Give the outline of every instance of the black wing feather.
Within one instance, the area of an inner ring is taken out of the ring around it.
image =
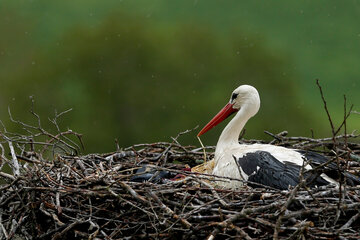
[[[239,164],[239,165],[248,176],[248,181],[257,183],[279,189],[283,190],[288,188],[290,186],[295,186],[299,183],[299,179],[301,167],[293,163],[289,162],[281,162],[268,152],[264,151],[257,151],[252,153],[248,153],[244,156],[237,159]],[[319,186],[328,184],[329,183],[317,175],[312,173],[309,173],[304,176],[311,183],[311,187],[315,185]],[[250,186],[256,187],[256,184],[251,184],[250,182]]]
[[[340,171],[341,174],[339,176],[339,170],[337,165],[335,162],[331,162],[322,167],[320,171],[318,172],[324,173],[331,178],[338,181],[338,180],[343,178],[345,175],[347,184],[351,185],[352,186],[356,185],[360,185],[360,178],[348,172],[344,171]],[[329,161],[329,159],[321,154],[309,151],[301,150],[296,150],[300,153],[301,153],[312,167],[316,167]]]

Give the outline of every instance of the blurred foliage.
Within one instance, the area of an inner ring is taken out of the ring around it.
[[[6,111],[9,104],[15,118],[30,122],[36,120],[28,112],[30,105],[29,96],[34,96],[36,102],[35,109],[41,116],[45,125],[47,117],[52,115],[55,109],[59,112],[70,108],[74,110],[65,116],[60,125],[83,133],[87,152],[99,152],[115,150],[113,139],[117,138],[120,146],[127,146],[135,143],[161,141],[167,141],[180,132],[198,126],[203,127],[226,102],[234,88],[242,84],[251,84],[259,90],[262,101],[260,112],[246,126],[246,138],[265,138],[263,130],[276,131],[288,130],[293,135],[309,135],[311,127],[316,129],[316,133],[324,133],[328,128],[328,124],[320,124],[316,118],[319,114],[310,114],[299,95],[300,83],[299,77],[292,67],[292,59],[286,54],[268,46],[264,37],[234,25],[230,31],[220,33],[206,24],[199,22],[184,21],[180,24],[158,24],[148,21],[147,17],[118,11],[107,16],[95,24],[77,24],[45,43],[39,39],[50,37],[38,31],[36,19],[22,15],[12,8],[4,9],[0,9],[0,75],[2,87],[0,91],[0,109],[1,119],[10,130],[19,131],[14,125],[9,123]],[[225,124],[221,124],[202,138],[206,144],[216,144],[217,138]],[[182,144],[198,144],[195,135],[199,129],[179,139]],[[58,23],[49,24],[56,27]]]

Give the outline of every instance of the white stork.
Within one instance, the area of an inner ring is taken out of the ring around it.
[[[289,186],[296,186],[299,182],[300,171],[303,165],[306,170],[324,163],[328,161],[326,157],[317,153],[293,149],[267,144],[239,144],[238,138],[247,121],[257,113],[260,107],[260,98],[258,92],[254,87],[247,85],[242,85],[234,90],[229,101],[226,105],[197,135],[200,136],[214,127],[236,111],[236,114],[224,129],[221,134],[217,143],[215,153],[215,165],[212,173],[215,175],[239,179],[268,186],[279,189],[288,189]],[[337,183],[334,179],[339,177],[337,165],[335,163],[331,163],[322,169],[324,173],[318,174],[310,171],[304,177],[312,180],[311,186],[316,186],[325,185],[331,183]],[[341,174],[346,177],[347,181],[351,184],[360,184],[360,178],[346,172]],[[225,187],[236,188],[242,185],[238,180],[219,183]],[[256,186],[256,184],[250,184],[250,186]]]

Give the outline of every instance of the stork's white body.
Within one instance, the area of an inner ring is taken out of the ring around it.
[[[260,151],[264,151],[268,152],[281,162],[285,162],[286,161],[295,163],[297,165],[302,166],[303,162],[302,156],[299,152],[284,147],[276,146],[268,144],[241,144],[237,143],[228,145],[221,148],[217,148],[215,154],[215,166],[213,170],[213,174],[219,176],[238,179],[242,179],[247,181],[249,176],[246,174],[242,168],[238,166],[235,160],[240,159],[245,156],[249,153]],[[230,188],[237,188],[243,186],[241,181],[229,181],[219,181],[218,185]],[[304,165],[305,169],[311,169],[311,165]],[[240,174],[239,170],[241,171],[241,176]]]
[[[247,85],[242,85],[233,91],[232,96],[228,104],[199,132],[198,136],[203,134],[218,124],[231,114],[237,112],[233,118],[224,129],[220,136],[216,147],[215,156],[215,166],[213,170],[214,175],[237,179],[241,179],[246,181],[254,179],[256,183],[269,186],[274,186],[280,189],[285,189],[289,186],[293,186],[297,184],[299,180],[300,170],[303,165],[305,169],[312,169],[311,162],[313,161],[319,164],[328,161],[325,157],[315,153],[311,153],[310,160],[304,164],[304,159],[309,156],[306,154],[302,154],[299,150],[266,144],[239,144],[238,139],[241,132],[247,121],[257,113],[260,107],[260,98],[258,92],[254,87]],[[224,180],[217,183],[220,185],[230,188],[237,188],[243,186],[241,181]],[[323,173],[319,176],[313,178],[317,181],[315,184],[320,184],[337,183]],[[355,177],[353,181],[358,181]]]

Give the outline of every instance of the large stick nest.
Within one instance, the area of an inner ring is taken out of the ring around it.
[[[35,153],[28,157],[26,150],[21,154],[16,153],[16,158],[22,161],[19,175],[2,173],[1,176],[7,183],[0,186],[0,238],[20,237],[24,239],[117,239],[122,238],[181,239],[268,238],[314,238],[318,239],[341,238],[359,238],[360,186],[354,187],[346,186],[340,182],[340,186],[329,186],[311,189],[300,187],[282,191],[266,188],[255,188],[245,187],[239,190],[231,190],[216,188],[210,183],[214,178],[206,174],[199,174],[182,170],[188,165],[193,166],[202,160],[204,156],[201,148],[182,146],[175,140],[171,143],[142,144],[109,154],[93,154],[82,156],[55,155],[51,161],[39,159]],[[360,144],[347,142],[344,146],[344,137],[337,137],[336,154],[328,149],[334,150],[333,139],[290,138],[279,133],[271,144],[291,146],[303,149],[324,149],[323,153],[340,160],[340,167],[352,170],[355,174],[359,168],[358,155]],[[184,177],[176,181],[168,181],[162,184],[148,182],[140,183],[128,181],[142,164],[146,164],[156,170],[165,170],[183,174]],[[213,148],[207,148],[207,156],[210,160],[213,155]],[[346,139],[355,135],[347,135]]]
[[[31,112],[37,121],[35,126],[13,119],[10,112],[10,119],[24,129],[25,133],[21,134],[8,132],[4,126],[0,133],[0,239],[211,239],[272,239],[360,239],[360,186],[347,186],[345,179],[339,179],[338,185],[331,185],[310,189],[302,181],[296,186],[285,191],[268,188],[251,188],[246,185],[238,190],[223,189],[214,184],[214,180],[220,181],[229,179],[183,170],[187,168],[196,166],[204,160],[204,149],[207,162],[213,158],[214,147],[198,148],[180,145],[176,137],[170,142],[137,145],[111,153],[83,155],[78,153],[81,148],[81,135],[70,130],[61,131],[56,120],[66,112],[56,113],[54,118],[50,120],[54,127],[53,131],[47,131],[42,127],[40,118],[31,107]],[[288,137],[286,132],[275,134],[266,132],[274,138],[269,144],[319,152],[326,155],[336,163],[340,171],[346,170],[359,176],[360,164],[360,144],[355,142],[358,135],[346,133],[346,120],[350,114],[345,110],[344,122],[335,130],[323,97],[325,109],[328,115],[332,131],[332,137],[321,139],[301,137]],[[180,174],[176,181],[167,180],[160,183],[130,181],[132,177],[137,175],[136,170],[146,164],[155,176],[161,171],[168,171]],[[262,142],[254,140],[247,141],[242,139],[242,143]],[[341,136],[337,135],[343,127],[345,134]]]

